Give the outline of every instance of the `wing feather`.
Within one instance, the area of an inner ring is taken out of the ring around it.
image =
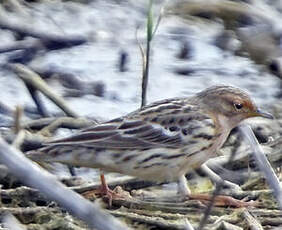
[[[137,149],[158,148],[162,147],[169,148],[175,148],[183,146],[189,141],[189,135],[184,136],[182,129],[185,127],[185,129],[193,128],[195,124],[192,119],[196,119],[198,124],[202,120],[212,119],[206,115],[197,113],[195,106],[181,106],[182,110],[179,112],[180,105],[171,106],[159,105],[158,104],[154,107],[147,107],[144,111],[148,110],[152,112],[151,116],[141,114],[139,110],[129,116],[117,119],[83,130],[77,134],[69,137],[50,142],[47,144],[72,145],[78,145],[97,148],[128,149]],[[178,110],[177,114],[174,113],[176,107]]]

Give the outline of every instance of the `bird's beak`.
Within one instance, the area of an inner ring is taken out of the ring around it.
[[[273,115],[269,113],[262,111],[259,109],[253,114],[253,116],[257,116],[266,118],[270,119],[274,119]]]

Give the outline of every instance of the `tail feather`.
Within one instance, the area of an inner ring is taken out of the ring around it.
[[[41,150],[43,149],[38,149],[36,150],[29,151],[24,155],[28,158],[36,162],[44,162],[48,161],[48,154],[45,152]]]
[[[95,160],[93,160],[95,157],[95,152],[88,150],[86,147],[74,145],[62,145],[58,144],[56,145],[49,145],[40,149],[27,152],[26,156],[30,159],[36,162],[44,162],[48,163],[55,162],[66,164],[74,166],[81,166],[90,167],[95,164]]]
[[[27,157],[32,160],[38,162],[53,162],[60,161],[60,158],[63,158],[61,157],[67,154],[69,156],[72,154],[68,154],[72,149],[65,146],[55,145],[51,145],[39,149],[30,151],[26,153],[26,157]]]

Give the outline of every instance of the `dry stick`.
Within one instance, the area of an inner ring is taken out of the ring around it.
[[[80,196],[80,195],[68,189],[62,184],[56,180],[54,176],[33,163],[23,155],[20,151],[9,145],[0,137],[0,162],[8,167],[10,171],[24,183],[39,190],[43,193],[50,199],[55,201],[74,215],[86,222],[90,226],[88,227],[104,230],[124,230],[129,229],[123,224],[101,210],[98,204],[94,204]]]
[[[31,96],[37,107],[37,109],[39,113],[42,117],[49,117],[50,115],[49,113],[42,102],[41,98],[39,96],[38,92],[34,86],[26,82],[24,82]]]
[[[201,169],[205,174],[205,175],[209,177],[211,181],[216,183],[220,182],[222,178],[219,175],[209,168],[209,166],[205,163],[201,165]],[[224,185],[229,186],[229,188],[231,188],[235,190],[241,190],[240,186],[234,183],[227,180],[224,180],[223,186]]]
[[[190,222],[189,221],[187,217],[185,220],[185,224],[184,229],[187,230],[194,230],[194,229]]]
[[[279,13],[275,10],[271,10],[271,13],[267,14],[258,7],[243,2],[225,1],[209,1],[201,0],[199,1],[183,1],[176,3],[173,7],[168,9],[168,13],[172,13],[186,18],[195,19],[194,17],[199,17],[199,15],[212,15],[211,19],[207,19],[210,20],[218,18],[223,20],[225,25],[230,25],[233,30],[235,26],[234,21],[238,21],[242,16],[248,16],[253,19],[258,20],[262,23],[268,25],[276,24],[273,19],[273,15]]]
[[[259,144],[252,130],[249,126],[245,125],[243,125],[239,126],[240,130],[244,136],[249,142],[249,143],[253,149],[254,153],[254,157],[260,169],[260,171],[262,171],[264,175],[266,180],[273,191],[273,193],[277,200],[279,205],[280,209],[282,209],[282,190],[280,184],[280,182],[273,169],[264,153],[262,148]]]
[[[34,120],[23,121],[22,125],[23,129],[26,129],[39,130],[49,125],[58,119],[59,118],[53,117],[50,117],[46,118],[41,118]]]
[[[3,29],[9,30],[24,36],[29,36],[40,39],[43,42],[48,46],[49,44],[47,43],[55,43],[58,45],[64,45],[64,47],[69,47],[79,45],[84,43],[87,42],[87,38],[85,36],[77,35],[67,35],[69,36],[58,34],[50,33],[50,31],[43,31],[37,30],[23,23],[14,23],[10,21],[8,16],[3,16],[3,11],[0,7],[0,28]]]
[[[38,206],[40,207],[27,207],[29,208],[23,207],[0,207],[0,213],[7,212],[8,212],[14,215],[20,215],[22,216],[27,215],[31,216],[32,215],[37,214],[41,212],[58,212],[59,209],[58,208],[54,208],[42,206]]]
[[[4,216],[3,221],[4,228],[16,230],[26,230],[27,228],[20,223],[12,214],[9,213]]]
[[[215,201],[217,194],[218,196],[221,189],[222,189],[224,184],[224,180],[222,178],[216,185],[216,187],[211,198],[211,200],[206,210],[205,211],[203,218],[202,218],[198,228],[198,230],[202,230],[204,227],[207,221],[213,207],[213,205]],[[233,150],[230,155],[228,161],[229,163],[233,161],[234,160],[237,148],[238,147],[240,143],[239,139],[237,139],[234,145],[235,145]]]
[[[130,220],[134,222],[136,222],[143,223],[148,225],[152,225],[156,226],[157,229],[166,229],[181,230],[185,230],[185,225],[178,222],[181,222],[179,221],[174,223],[162,218],[158,217],[154,217],[146,215],[140,215],[135,213],[119,211],[120,210],[113,210],[115,211],[110,211],[111,214],[118,217],[122,217]],[[192,229],[188,229],[186,230],[190,230]]]
[[[243,215],[247,222],[250,230],[263,230],[263,228],[259,222],[260,221],[256,220],[256,218],[251,215],[249,211],[245,210],[243,213]]]
[[[62,117],[58,118],[48,125],[41,129],[40,133],[43,134],[50,134],[54,133],[57,129],[62,127],[70,129],[80,129],[95,125],[96,124],[98,123],[93,120],[88,120],[84,118],[79,118],[65,117]]]
[[[25,130],[20,130],[17,134],[15,138],[12,143],[12,144],[15,148],[20,149],[20,147],[24,141],[26,135]]]
[[[67,106],[64,100],[51,89],[40,76],[27,67],[21,64],[14,64],[10,66],[25,83],[35,102],[39,111],[42,115],[48,115],[36,92],[36,90],[38,90],[51,100],[59,107],[69,116],[74,117],[78,117],[78,115]],[[68,166],[71,175],[74,176],[75,174],[74,168],[72,166]]]
[[[15,112],[14,125],[16,136],[13,141],[12,144],[15,148],[20,149],[20,147],[24,141],[25,137],[25,132],[21,127],[21,120],[23,112],[22,108],[21,106],[17,106]]]
[[[18,41],[12,42],[9,44],[5,45],[1,45],[0,48],[0,53],[10,52],[18,50],[23,50],[32,48],[41,46],[40,41],[34,41],[24,40],[22,41]]]
[[[110,189],[112,189],[118,186],[125,188],[125,190],[134,190],[142,188],[151,187],[149,186],[155,185],[154,183],[146,181],[136,178],[129,176],[125,176],[121,178],[112,179],[111,181],[107,181],[107,185],[108,185]],[[97,189],[101,186],[101,183],[99,182],[92,182],[94,183],[81,184],[83,185],[68,187],[71,189],[79,193],[83,193],[89,191]]]
[[[40,76],[27,67],[21,64],[13,64],[11,65],[10,65],[12,69],[27,85],[31,85],[42,93],[52,101],[59,107],[69,116],[74,117],[78,117],[78,115],[68,107],[63,99],[58,95],[46,84],[44,80],[42,80]]]
[[[27,16],[27,12],[25,11],[28,10],[24,7],[23,2],[24,1],[16,0],[9,0],[7,1],[2,1],[3,7],[3,9],[7,9],[7,11],[12,12],[15,14],[23,16]],[[7,7],[5,7],[5,5],[8,6],[8,10]]]
[[[55,131],[55,129],[61,128],[76,129],[80,129],[88,127],[97,123],[94,120],[85,118],[81,118],[63,117],[51,117],[49,118],[41,118],[34,120],[30,120],[22,123],[22,128],[27,129],[31,129],[40,130],[46,127],[46,126],[49,127],[51,133]]]
[[[21,120],[23,112],[23,110],[21,106],[16,106],[16,108],[14,116],[14,129],[16,130],[14,130],[16,134],[21,130]]]

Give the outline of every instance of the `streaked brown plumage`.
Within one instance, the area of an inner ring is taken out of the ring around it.
[[[258,116],[272,118],[269,114],[260,112],[247,93],[237,88],[229,86],[216,86],[207,89],[189,98],[177,98],[160,101],[146,106],[123,117],[112,120],[81,131],[75,135],[48,143],[46,147],[28,154],[30,158],[36,161],[59,162],[76,166],[81,166],[97,168],[107,171],[117,172],[138,177],[146,180],[157,181],[168,181],[183,180],[184,175],[190,170],[197,168],[210,158],[214,157],[218,149],[222,146],[232,129],[245,119]],[[189,194],[188,190],[183,192]]]

